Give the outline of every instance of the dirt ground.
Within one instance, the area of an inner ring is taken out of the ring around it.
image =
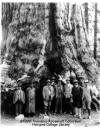
[[[1,116],[1,126],[5,127],[12,126],[18,127],[21,126],[47,126],[45,127],[50,126],[48,127],[53,126],[53,127],[58,126],[73,127],[77,128],[78,127],[88,127],[93,128],[91,127],[99,128],[100,126],[100,111],[96,112],[92,111],[91,115],[91,119],[88,119],[86,118],[87,116],[86,112],[83,116],[82,114],[83,119],[80,119],[73,117],[73,115],[64,114],[60,115],[59,114],[53,115],[51,114],[49,117],[49,119],[43,117],[45,116],[43,114],[37,115],[33,117],[25,117],[24,120],[20,121],[15,120],[15,118],[7,115]]]

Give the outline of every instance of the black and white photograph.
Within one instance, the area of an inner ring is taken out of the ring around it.
[[[30,2],[26,1],[18,2],[19,1],[8,2],[2,2],[1,7],[0,16],[1,33],[0,35],[2,38],[0,42],[0,96],[1,118],[0,125],[3,127],[8,127],[12,126],[17,128],[24,126],[28,127],[31,126],[34,128],[39,126],[44,127],[71,127],[75,128],[80,127],[94,128],[99,128],[100,124],[100,3],[95,1],[91,2],[84,2],[83,3],[66,1],[62,2],[53,1],[55,2],[34,2]]]

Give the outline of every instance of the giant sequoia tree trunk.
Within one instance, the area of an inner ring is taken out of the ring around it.
[[[80,80],[80,77],[83,77],[83,80],[87,78],[91,80],[96,80],[97,75],[97,66],[96,62],[89,52],[87,33],[87,31],[83,15],[83,12],[80,6],[75,5],[71,5],[68,3],[64,4],[56,3],[32,3],[28,4],[24,3],[15,3],[14,6],[12,20],[10,22],[8,26],[9,27],[7,36],[6,41],[7,48],[5,54],[6,52],[6,59],[12,60],[11,61],[11,69],[9,73],[9,76],[15,78],[13,79],[18,79],[24,72],[31,73],[32,77],[35,76],[40,77],[45,74],[52,75],[57,74],[64,75],[65,78],[70,76],[70,70],[74,72],[75,73],[77,78]],[[9,12],[4,12],[4,16],[5,14]],[[5,21],[4,17],[2,21]],[[13,76],[12,74],[13,71]]]
[[[95,22],[94,27],[94,58],[97,59],[97,2],[95,5],[95,19],[94,24]]]
[[[59,56],[61,57],[62,63],[63,66],[67,74],[68,73],[69,75],[69,71],[70,69],[73,70],[76,75],[76,77],[80,80],[81,77],[83,77],[83,79],[87,79],[87,78],[94,81],[95,79],[96,81],[97,73],[97,64],[93,57],[90,55],[89,50],[88,44],[87,31],[83,15],[82,9],[81,7],[76,5],[72,5],[68,6],[68,4],[55,4],[56,9],[55,10],[55,20],[56,26],[55,24],[58,33],[56,43],[57,43],[59,47],[57,48]],[[93,75],[94,73],[95,75],[95,76]],[[66,14],[68,15],[65,15]],[[67,76],[68,78],[68,75]]]

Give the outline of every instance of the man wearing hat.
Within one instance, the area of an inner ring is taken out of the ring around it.
[[[36,85],[36,81],[33,82],[29,85],[31,86],[27,88],[26,93],[26,113],[31,116],[33,116],[35,113],[35,97],[36,93],[35,95],[36,91],[35,86]]]
[[[53,114],[55,111],[56,100],[56,96],[54,95],[54,96],[51,103],[51,110]],[[57,85],[55,81],[55,77],[52,77],[51,87],[52,85],[54,89],[54,94],[56,92],[56,85]]]
[[[49,114],[52,100],[55,94],[55,92],[53,86],[51,86],[50,80],[47,80],[47,85],[43,87],[43,91],[42,92],[43,96],[44,106],[45,114]]]
[[[82,76],[77,77],[79,78],[79,85],[82,87],[84,87],[84,77]]]
[[[70,79],[68,79],[67,78],[66,83],[64,87],[64,91],[65,101],[66,113],[68,113],[72,112],[72,107],[71,103],[72,93],[71,95],[73,85],[71,84],[70,83]]]
[[[74,82],[74,87],[72,89],[72,95],[73,101],[73,105],[75,109],[75,117],[81,118],[81,114],[82,102],[82,96],[83,92],[82,88],[78,85],[78,81],[76,79],[72,82]]]
[[[58,113],[62,114],[62,105],[63,91],[63,87],[61,82],[62,80],[60,77],[58,80],[58,85],[57,83],[55,90],[56,88],[56,95],[55,93],[56,99],[56,104],[55,109],[55,113],[60,112]]]
[[[23,105],[25,104],[25,94],[23,90],[21,88],[21,82],[19,82],[19,85],[15,88],[17,89],[14,93],[13,100],[13,104],[15,104],[15,112],[16,116],[19,116],[17,115],[22,114]]]
[[[87,109],[88,111],[88,117],[90,120],[91,116],[91,106],[92,96],[92,92],[89,86],[88,81],[89,80],[86,80],[84,81],[85,85],[83,88],[83,109]]]
[[[100,102],[98,98],[99,92],[95,84],[93,82],[91,86],[92,96],[92,104],[95,108],[96,113],[97,112],[99,108],[100,104]]]

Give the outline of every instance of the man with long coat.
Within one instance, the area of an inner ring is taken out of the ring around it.
[[[86,109],[88,110],[88,117],[90,120],[91,116],[91,106],[92,96],[92,92],[90,88],[89,87],[88,80],[85,80],[84,84],[85,82],[85,86],[83,88],[83,98],[82,96],[83,100],[83,109],[87,108]]]
[[[54,88],[53,87],[50,82],[50,81],[49,79],[47,85],[43,87],[43,91],[42,92],[43,96],[44,106],[45,114],[49,114],[52,100],[55,94]]]
[[[15,104],[15,111],[17,117],[19,114],[22,114],[23,105],[25,104],[25,94],[23,90],[21,88],[21,83],[19,83],[19,84],[16,91],[14,93],[13,100],[13,104]]]
[[[60,112],[58,113],[62,114],[62,104],[63,92],[63,88],[60,77],[58,83],[55,87],[56,91],[55,97],[56,95],[56,100],[55,113]]]
[[[65,101],[66,113],[68,113],[72,112],[73,115],[72,106],[72,101],[71,103],[72,97],[72,89],[73,85],[71,84],[70,83],[70,79],[68,79],[67,78],[66,83],[64,87],[64,91]]]
[[[51,109],[52,113],[56,112],[55,111],[56,100],[56,96],[54,94],[53,100],[52,98]],[[51,85],[52,85],[54,89],[54,93],[56,93],[56,86],[55,77],[52,77],[52,81]]]
[[[30,85],[31,86],[26,89],[26,112],[28,115],[32,115],[35,114],[35,90],[36,92],[34,85],[36,84],[34,83],[33,85],[33,83]]]

